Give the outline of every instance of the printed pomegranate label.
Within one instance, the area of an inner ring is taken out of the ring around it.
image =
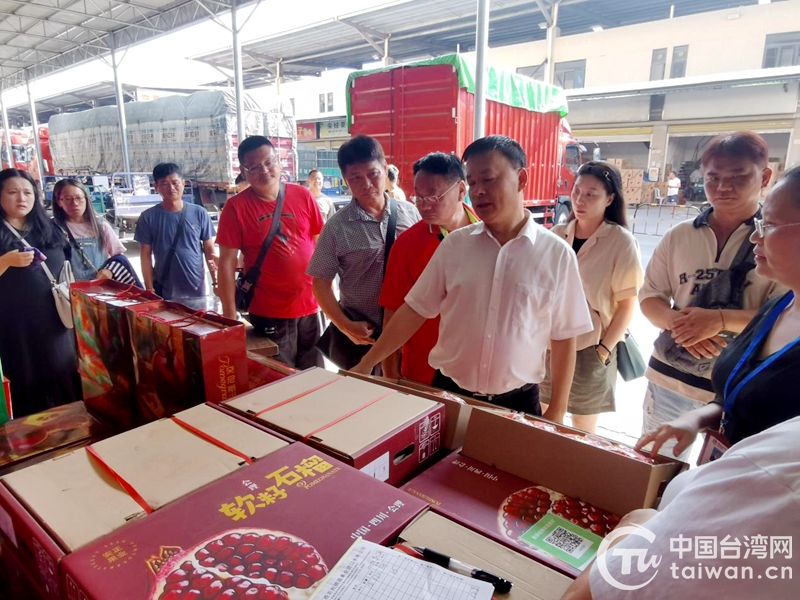
[[[518,491],[507,497],[499,509],[498,524],[502,534],[513,541],[519,542],[524,533],[550,512],[579,527],[586,529],[602,537],[615,528],[620,518],[613,514],[595,507],[585,502],[571,498],[541,486],[532,486]]]
[[[159,556],[152,557],[146,562],[156,581],[150,600],[202,599],[307,600],[319,582],[327,573],[328,569],[319,553],[305,541],[284,532],[250,528],[240,528],[222,533],[201,542],[188,550],[172,547],[162,547]]]

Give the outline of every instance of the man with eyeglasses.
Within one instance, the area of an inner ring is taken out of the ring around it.
[[[315,248],[316,240],[324,225],[317,202],[306,187],[290,183],[281,184],[281,165],[277,151],[265,136],[251,136],[242,141],[238,148],[240,167],[249,187],[227,201],[221,214],[217,241],[220,246],[219,294],[225,316],[236,319],[235,281],[238,252],[243,252],[245,274],[255,263],[270,231],[283,185],[283,206],[277,218],[280,222],[261,267],[247,318],[256,330],[276,343],[279,348],[279,359],[288,365],[302,369],[322,365],[322,360],[315,346],[320,336],[319,308],[312,291],[312,279],[304,273]]]
[[[321,307],[332,324],[322,340],[329,358],[341,368],[346,368],[355,364],[368,346],[372,344],[382,328],[383,311],[378,302],[383,282],[386,247],[398,236],[420,219],[417,209],[409,202],[391,201],[386,192],[387,164],[383,150],[378,140],[361,134],[342,145],[337,154],[338,163],[353,198],[349,204],[335,213],[326,223],[307,271],[314,279],[314,292]],[[338,301],[333,290],[333,282],[337,274],[340,278],[340,296]],[[390,226],[393,221],[395,225],[393,233]]]
[[[529,179],[526,154],[519,144],[507,136],[493,135],[474,141],[463,153],[472,204],[481,221],[448,234],[380,338],[354,371],[363,374],[397,350],[429,319],[441,316],[438,340],[428,359],[435,372],[432,383],[436,387],[534,415],[541,415],[537,384],[544,379],[546,351],[550,345],[553,377],[551,401],[544,417],[556,422],[563,422],[576,361],[576,337],[593,329],[574,251],[566,242],[534,222],[532,214],[524,208],[523,197]]]
[[[765,302],[783,289],[756,273],[753,246],[749,239],[755,226],[754,219],[760,217],[761,191],[768,185],[772,172],[767,166],[769,150],[766,140],[750,130],[718,135],[705,147],[701,160],[703,166],[705,191],[711,207],[695,219],[676,225],[667,232],[657,246],[646,269],[644,284],[639,293],[641,310],[651,323],[662,330],[656,342],[646,373],[648,383],[644,403],[643,435],[713,401],[715,396],[711,380],[712,367],[724,347],[743,330]],[[663,448],[662,453],[674,456],[675,440],[670,440]],[[691,451],[691,446],[679,453],[679,458],[687,460]]]
[[[441,243],[448,234],[479,220],[470,207],[463,202],[467,192],[465,170],[462,161],[455,155],[436,152],[427,155],[414,164],[414,194],[410,199],[417,207],[423,219],[407,230],[392,247],[379,303],[384,307],[384,327],[386,327],[394,314],[403,304],[406,296],[419,278]],[[435,371],[429,364],[428,358],[438,339],[440,318],[436,317],[426,321],[414,335],[403,345],[402,354],[396,352],[382,362],[383,376],[394,378],[402,377],[428,385],[432,383]]]
[[[179,165],[172,163],[161,163],[153,169],[154,186],[163,199],[161,203],[144,211],[138,219],[134,239],[140,243],[140,255],[144,282],[147,289],[155,292],[167,300],[181,300],[188,304],[194,304],[193,300],[206,296],[204,256],[214,282],[217,274],[217,268],[214,244],[214,232],[208,212],[204,207],[183,201],[184,182]],[[155,256],[155,268],[152,260]]]

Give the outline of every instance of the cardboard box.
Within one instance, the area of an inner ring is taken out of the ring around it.
[[[150,421],[171,415],[179,411],[204,402],[219,403],[242,393],[248,386],[248,379],[244,324],[215,314],[193,311],[177,303],[163,302],[156,304],[128,307],[128,314],[136,375],[136,392],[138,411],[146,421]]]
[[[441,403],[402,393],[365,381],[333,373],[314,367],[228,401],[223,405],[294,439],[301,440],[344,462],[393,485],[399,484],[427,465],[440,450],[445,417],[444,407]]]
[[[458,522],[547,566],[575,578],[593,558],[603,537],[619,523],[619,516],[598,509],[587,503],[565,496],[535,480],[526,480],[477,460],[453,453],[407,484],[403,489],[410,494],[428,501],[434,511]],[[575,555],[564,554],[551,544],[539,541],[548,538],[554,529],[558,536],[575,547],[570,551]]]
[[[661,457],[650,460],[619,444],[543,420],[496,410],[475,409],[472,413],[462,451],[445,459],[404,486],[404,490],[429,502],[434,510],[502,543],[515,548],[571,576],[577,575],[591,556],[571,557],[562,555],[541,543],[557,528],[568,530],[557,534],[565,540],[587,539],[586,547],[595,551],[601,538],[615,525],[619,517],[635,509],[655,507],[662,488],[687,465]],[[575,525],[592,532],[575,530]]]
[[[238,585],[242,599],[246,588],[256,588],[265,595],[255,597],[308,598],[319,581],[359,537],[381,544],[391,543],[405,526],[425,509],[425,503],[361,473],[336,460],[319,455],[317,450],[303,444],[294,444],[167,507],[139,522],[133,523],[64,559],[62,566],[68,598],[95,600],[158,599],[193,596],[168,594],[172,589],[228,589]],[[269,588],[274,587],[276,595],[266,595]]]
[[[603,161],[614,166],[621,171],[629,168],[629,164],[627,160],[615,158],[608,158]]]
[[[354,377],[406,393],[442,403],[445,408],[445,423],[442,450],[456,450],[461,448],[466,432],[467,426],[473,407],[478,407],[490,409],[498,406],[471,398],[403,378],[393,379],[377,376],[355,374],[347,371],[339,371],[345,376]]]
[[[255,329],[248,323],[245,324],[246,342],[246,346],[248,353],[253,353],[267,358],[277,356],[279,352],[278,345],[269,338],[257,334]]]
[[[298,372],[297,370],[282,363],[276,360],[264,357],[249,350],[247,353],[248,377],[248,391],[279,380]]]
[[[3,591],[3,598],[11,600],[47,600],[47,595],[38,585],[33,575],[23,563],[17,558],[15,550],[7,540],[0,538],[0,591]]]
[[[428,511],[420,516],[400,534],[400,541],[409,546],[429,548],[508,580],[514,584],[511,593],[501,596],[505,600],[559,600],[572,582],[570,578],[496,542],[435,513]]]
[[[137,423],[135,396],[135,374],[126,307],[161,300],[158,296],[138,288],[107,280],[88,282],[75,282],[70,287],[71,301],[77,341],[78,365],[86,405],[90,411],[120,431],[129,429]]]
[[[110,434],[110,427],[98,420],[88,413],[83,402],[74,402],[38,413],[19,418],[0,425],[0,476],[48,459],[59,453],[66,452],[101,439]]]
[[[2,488],[11,493],[0,497],[0,507],[8,516],[7,522],[14,533],[11,537],[23,539],[16,546],[38,568],[44,587],[58,585],[50,574],[64,555],[209,483],[240,469],[246,462],[245,457],[261,458],[284,447],[287,443],[247,423],[229,416],[209,406],[202,405],[175,415],[182,425],[175,419],[161,420],[6,476],[2,480]]]

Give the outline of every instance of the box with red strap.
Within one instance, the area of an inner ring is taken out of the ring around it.
[[[249,423],[207,405],[201,405],[166,418],[8,475],[0,484],[0,513],[9,515],[8,519],[0,519],[5,537],[12,540],[16,550],[40,576],[40,588],[51,589],[58,587],[57,566],[63,556],[137,519],[144,518],[168,504],[286,446],[286,442]]]

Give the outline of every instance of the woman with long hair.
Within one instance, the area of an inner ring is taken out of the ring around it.
[[[0,356],[5,376],[9,378],[15,418],[80,399],[74,332],[64,326],[57,312],[50,279],[40,263],[43,258],[51,273],[58,275],[69,258],[69,245],[46,214],[38,188],[28,173],[14,169],[0,170],[0,288]]]
[[[112,272],[103,267],[108,259],[124,253],[125,249],[119,238],[105,219],[98,219],[91,204],[88,192],[82,183],[75,179],[68,178],[58,181],[53,190],[53,217],[56,223],[68,238],[72,251],[71,265],[77,281],[112,278]]]
[[[616,345],[623,339],[634,314],[638,291],[643,282],[643,271],[637,242],[627,228],[626,209],[620,174],[613,166],[602,162],[590,162],[580,166],[572,193],[572,211],[568,224],[555,226],[552,231],[567,241],[577,254],[581,278],[594,325],[594,331],[577,338],[577,359],[568,408],[574,427],[595,433],[600,412],[614,412],[617,365]],[[542,404],[548,403],[550,391],[550,375],[549,370],[540,390]]]

